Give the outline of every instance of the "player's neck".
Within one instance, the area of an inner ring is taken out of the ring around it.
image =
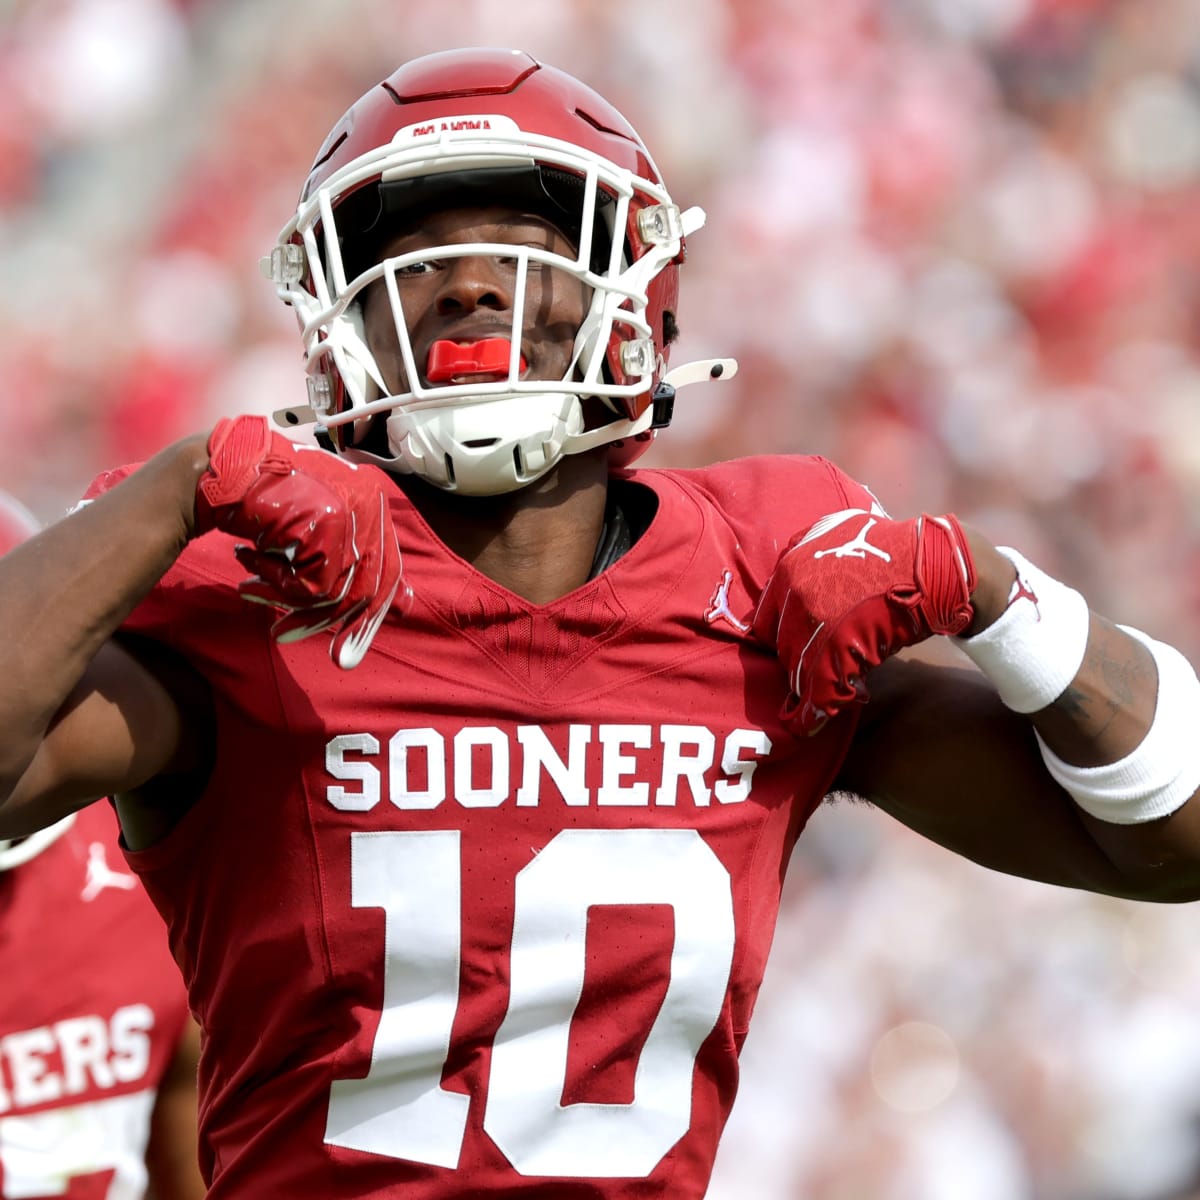
[[[500,497],[472,498],[443,493],[413,480],[404,488],[434,532],[453,551],[498,584],[535,604],[549,604],[581,586],[589,577],[604,522],[608,478],[605,452],[567,457],[551,474],[526,488]]]

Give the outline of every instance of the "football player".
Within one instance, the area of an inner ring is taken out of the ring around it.
[[[109,805],[96,803],[26,837],[0,840],[0,972],[7,984],[0,991],[0,1198],[70,1196],[76,1200],[145,1196],[160,1200],[198,1200],[206,1194],[197,1164],[196,1083],[199,1036],[158,917],[139,884],[121,862],[116,823]],[[0,491],[0,555],[37,532],[37,520],[11,495]]]
[[[677,205],[632,125],[587,85],[516,50],[454,50],[405,63],[335,124],[265,267],[298,320],[308,365],[308,402],[279,409],[282,425],[315,421],[320,445],[295,445],[258,417],[239,416],[96,481],[85,506],[0,563],[0,599],[12,636],[0,650],[0,832],[25,833],[116,791],[127,857],[163,915],[206,1037],[201,1143],[210,1196],[698,1198],[704,1194],[771,940],[785,866],[810,814],[833,789],[856,792],[958,853],[1031,879],[1153,901],[1200,898],[1196,673],[1169,645],[1091,614],[1080,594],[945,514],[892,519],[864,486],[821,458],[764,455],[691,471],[634,469],[684,385],[734,374],[727,359],[668,368],[685,247],[704,213]]]

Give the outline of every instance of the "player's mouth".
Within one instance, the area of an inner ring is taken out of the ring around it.
[[[473,341],[436,340],[430,345],[426,361],[426,376],[430,384],[451,383],[465,384],[492,382],[508,379],[512,347],[510,338],[494,337]],[[519,372],[527,370],[526,358],[522,354],[519,359]]]

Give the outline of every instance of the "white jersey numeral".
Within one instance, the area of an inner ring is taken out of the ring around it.
[[[0,1118],[0,1195],[6,1200],[39,1200],[68,1194],[72,1179],[110,1175],[105,1195],[108,1200],[137,1200],[144,1195],[147,1179],[144,1155],[155,1093],[151,1089],[134,1094],[46,1110],[29,1116],[7,1116]]]
[[[385,911],[384,986],[383,1004],[367,1078],[335,1081],[331,1088],[326,1137],[329,1144],[449,1167],[457,1163],[467,1117],[469,1097],[443,1089],[440,1078],[449,1047],[459,979],[460,937],[460,863],[457,831],[353,833],[351,847],[352,903],[355,908],[378,907]]]
[[[732,964],[735,926],[729,873],[694,829],[563,830],[516,877],[509,1007],[494,1044],[483,1127],[520,1174],[565,1177],[645,1177],[690,1126],[694,1059],[719,1018]],[[466,1127],[469,1096],[446,1090],[440,1081],[457,1005],[461,936],[459,833],[402,831],[352,834],[352,904],[385,910],[385,975],[383,1007],[366,1079],[335,1081],[331,1089],[326,1139],[331,1144],[448,1167],[457,1165]],[[588,909],[594,905],[670,905],[674,915],[674,938],[666,994],[646,1037],[637,1066],[632,1103],[562,1103],[572,1017],[584,985]]]

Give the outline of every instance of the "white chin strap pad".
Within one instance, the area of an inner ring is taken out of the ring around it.
[[[583,418],[579,397],[561,393],[509,394],[478,402],[393,412],[386,421],[388,443],[400,469],[421,477],[443,489],[467,495],[497,495],[516,490],[544,475],[562,458],[568,440],[583,431]]]

